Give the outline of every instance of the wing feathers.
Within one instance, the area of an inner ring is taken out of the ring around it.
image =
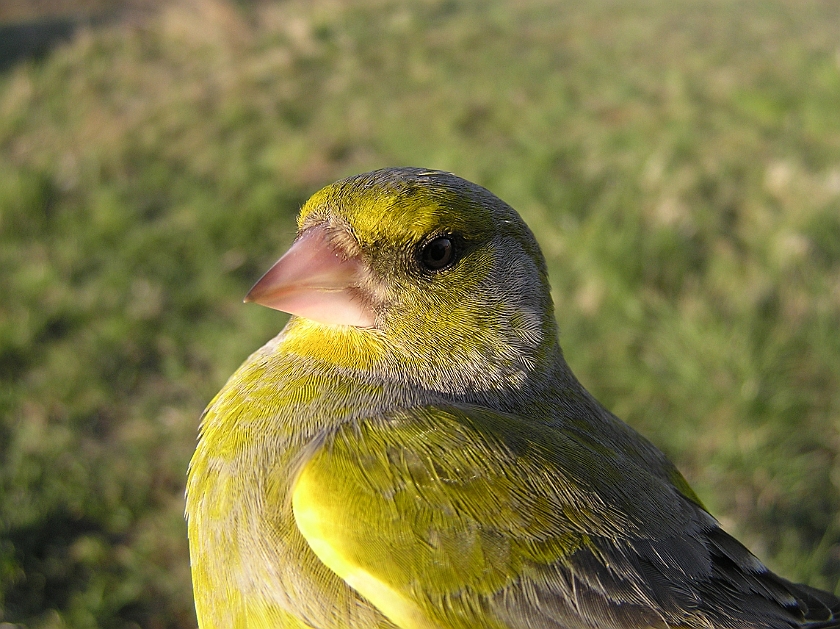
[[[590,478],[586,447],[553,428],[507,416],[469,408],[448,407],[418,409],[340,429],[305,466],[294,490],[293,505],[298,527],[318,558],[399,626],[408,629],[672,629],[751,629],[834,628],[840,601],[826,594],[791,584],[773,575],[745,548],[721,530],[710,515],[654,471],[629,470],[640,481],[633,496],[583,484],[580,478]],[[627,471],[620,460],[608,460],[609,452],[599,445],[606,480]],[[664,518],[633,518],[640,511],[667,513]]]

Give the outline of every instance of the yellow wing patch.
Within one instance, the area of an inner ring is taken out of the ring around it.
[[[299,530],[317,557],[329,568],[374,605],[393,622],[403,629],[441,629],[439,625],[430,620],[415,603],[383,581],[375,577],[358,565],[346,554],[339,530],[333,526],[335,515],[326,503],[317,481],[304,468],[295,487],[292,500],[294,516]]]

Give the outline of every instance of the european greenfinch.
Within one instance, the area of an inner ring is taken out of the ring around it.
[[[448,173],[411,168],[391,168],[351,177],[318,191],[301,209],[295,244],[253,287],[246,299],[293,315],[282,332],[247,359],[207,407],[188,476],[187,511],[193,582],[199,624],[203,629],[264,628],[543,629],[840,627],[840,598],[781,579],[718,525],[674,466],[652,444],[604,408],[580,384],[566,364],[559,345],[545,261],[531,231],[513,209],[485,189]]]

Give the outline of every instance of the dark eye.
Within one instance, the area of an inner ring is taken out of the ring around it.
[[[456,258],[453,240],[448,236],[438,236],[424,245],[421,251],[420,256],[421,263],[427,270],[434,271],[439,271],[453,264]]]

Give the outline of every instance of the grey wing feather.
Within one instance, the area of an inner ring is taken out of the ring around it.
[[[691,534],[656,540],[640,539],[618,543],[608,539],[593,539],[593,547],[578,551],[561,562],[534,567],[522,575],[520,587],[501,592],[489,602],[495,616],[514,629],[667,629],[676,627],[704,629],[840,629],[840,600],[831,594],[789,582],[772,573],[741,544],[722,530],[712,518],[698,508],[695,530]]]

